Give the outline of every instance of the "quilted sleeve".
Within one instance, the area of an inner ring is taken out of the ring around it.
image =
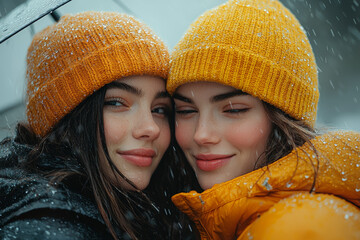
[[[360,210],[352,204],[340,198],[331,195],[321,194],[314,194],[302,193],[282,200],[272,207],[251,224],[247,228],[238,239],[241,240],[247,239],[260,240],[265,239],[270,240],[275,239],[279,240],[286,239],[301,240],[299,239],[315,240],[328,239],[326,240],[344,239],[351,240],[360,239]]]

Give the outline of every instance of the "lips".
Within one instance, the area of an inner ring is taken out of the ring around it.
[[[214,154],[199,154],[195,156],[196,162],[197,167],[201,170],[206,171],[213,171],[225,165],[234,155]]]
[[[141,148],[143,149],[134,149],[126,151],[119,151],[118,154],[120,154],[124,159],[133,164],[140,167],[147,167],[151,165],[152,163],[152,159],[155,155],[155,151],[151,149],[145,149]]]

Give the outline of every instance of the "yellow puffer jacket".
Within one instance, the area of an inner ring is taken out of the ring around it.
[[[174,204],[195,222],[202,239],[226,240],[231,239],[278,239],[360,239],[360,133],[339,131],[325,134],[312,140],[312,144],[316,147],[318,154],[312,151],[308,144],[298,148],[269,166],[257,170],[224,183],[219,184],[201,193],[193,191],[186,193],[181,193],[172,197]],[[313,186],[314,174],[314,169],[318,168],[313,193],[309,193]]]

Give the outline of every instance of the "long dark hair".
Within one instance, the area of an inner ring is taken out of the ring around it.
[[[307,143],[315,154],[317,156],[318,154],[315,147],[311,142],[311,140],[318,135],[315,129],[307,125],[301,120],[297,120],[286,114],[279,109],[263,101],[264,108],[269,118],[273,125],[273,128],[269,136],[267,144],[264,152],[258,159],[254,167],[254,170],[268,165],[274,162],[287,155],[292,151],[303,144]],[[319,163],[315,165],[313,165],[314,173],[314,178],[313,185],[310,191],[314,188]]]
[[[136,189],[135,185],[124,176],[114,165],[109,156],[106,144],[103,122],[103,115],[104,97],[108,86],[104,86],[86,99],[67,115],[43,138],[37,137],[27,125],[19,123],[17,127],[17,134],[15,140],[20,143],[31,145],[32,149],[23,167],[40,173],[48,177],[55,182],[70,182],[75,178],[81,178],[87,183],[82,186],[81,192],[92,195],[107,226],[114,239],[118,237],[115,229],[119,228],[126,232],[131,239],[140,239],[150,221],[138,212],[128,212],[139,204],[144,212],[154,212],[162,222],[161,226],[166,234],[165,238],[178,238],[181,234],[181,228],[189,226],[187,218],[177,212],[170,200],[170,196],[191,187],[191,178],[187,178],[187,174],[193,174],[187,163],[176,158],[176,146],[170,147],[166,152],[151,180],[149,186],[144,192],[139,190],[132,192],[114,186],[102,172],[99,163],[99,148],[97,139],[99,135],[103,151],[114,173],[118,173],[126,181]],[[63,161],[63,166],[57,169],[49,168],[44,169],[38,167],[42,155],[49,155]],[[170,113],[169,122],[174,122]],[[179,230],[177,226],[181,226]]]

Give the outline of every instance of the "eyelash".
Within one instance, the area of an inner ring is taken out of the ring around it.
[[[160,114],[165,116],[169,116],[170,112],[171,111],[169,107],[165,106],[160,106],[162,107],[157,107],[151,110],[152,113]],[[164,111],[161,113],[159,113],[158,110],[161,109]]]
[[[125,106],[125,101],[121,99],[117,98],[118,99],[112,99],[106,100],[104,101],[104,105],[107,106],[116,107]]]
[[[110,100],[105,100],[104,103],[105,106],[116,107],[120,107],[124,106],[126,107],[125,101],[121,99],[108,99]],[[169,116],[171,111],[169,107],[165,106],[160,106],[162,107],[156,107],[150,111],[153,113],[165,116],[165,117]],[[159,112],[160,108],[162,111],[163,112]]]
[[[250,109],[248,108],[242,108],[240,109],[233,109],[225,110],[224,112],[232,114],[238,114],[246,112]]]
[[[248,108],[243,108],[241,109],[234,109],[224,110],[225,113],[234,114],[239,114],[247,112],[250,109]],[[195,110],[176,110],[176,114],[182,115],[186,115],[198,112]]]
[[[183,115],[185,115],[197,112],[196,110],[176,110],[176,114]]]

